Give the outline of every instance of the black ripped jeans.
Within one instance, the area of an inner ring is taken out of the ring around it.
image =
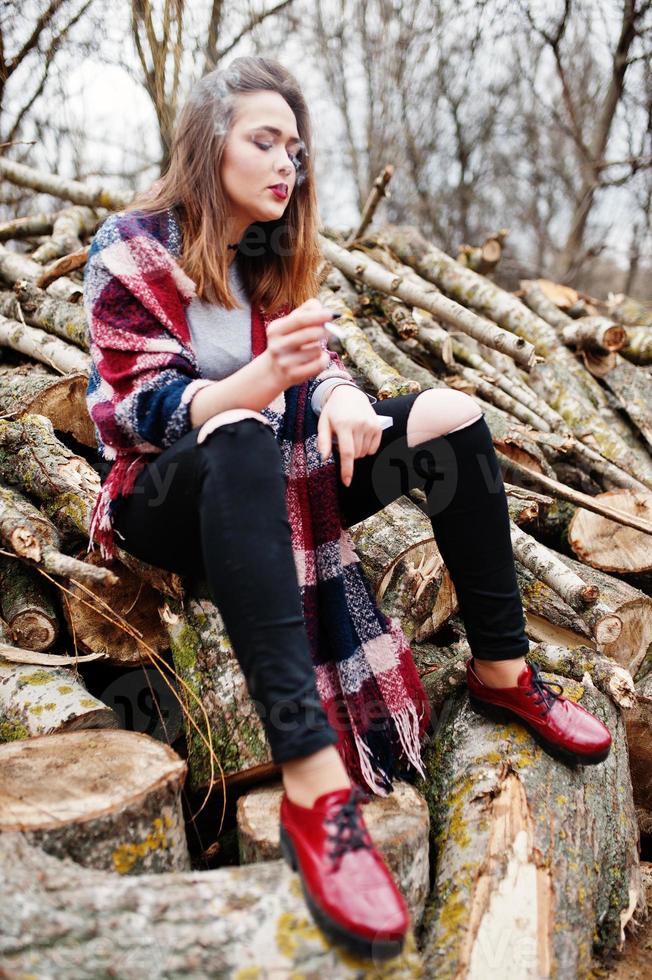
[[[153,459],[138,475],[132,494],[116,501],[114,519],[118,542],[137,558],[205,583],[220,614],[267,735],[274,762],[279,763],[310,754],[338,740],[323,711],[316,688],[292,548],[281,453],[272,429],[256,418],[247,418],[219,426],[198,446],[197,427]],[[355,460],[351,485],[341,483],[339,453],[334,445],[342,523],[346,528],[379,511],[412,488],[423,488],[436,542],[454,583],[471,650],[479,660],[517,658],[529,652],[514,564],[505,491],[485,417],[455,431],[408,448],[406,439],[407,419],[417,393],[374,402],[374,411],[394,417],[375,454]],[[275,724],[280,700],[289,705],[292,723]]]

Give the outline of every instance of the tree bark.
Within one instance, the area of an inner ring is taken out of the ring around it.
[[[181,800],[187,765],[170,747],[144,735],[115,728],[94,732],[66,732],[0,746],[0,766],[7,795],[0,802],[0,833],[22,832],[26,841],[56,858],[68,858],[77,865],[121,875],[138,875],[188,871],[190,864]]]
[[[321,236],[320,243],[325,257],[347,275],[399,298],[409,305],[418,307],[451,324],[489,346],[507,353],[519,363],[529,366],[533,363],[534,350],[528,342],[476,315],[466,308],[441,295],[438,291],[429,291],[426,282],[421,289],[400,276],[395,276],[388,270],[358,250],[347,252],[331,241]]]
[[[498,726],[472,712],[465,691],[445,701],[436,738],[426,750],[428,777],[416,786],[428,799],[436,858],[434,888],[424,919],[424,956],[427,975],[440,977],[504,976],[516,967],[520,978],[588,976],[594,944],[605,955],[621,945],[623,924],[644,904],[637,850],[638,840],[623,723],[616,708],[603,696],[566,679],[564,691],[604,719],[614,738],[611,754],[601,765],[574,768],[552,760],[517,722]]]
[[[623,327],[607,318],[599,316],[582,317],[563,328],[561,335],[565,344],[582,348],[593,348],[600,352],[611,352],[620,350],[626,342],[627,334]]]
[[[11,251],[0,244],[0,277],[12,286],[18,281],[24,279],[34,282],[38,280],[43,271],[41,266],[28,257]],[[58,278],[48,289],[49,295],[69,301],[75,299],[80,300],[84,291],[81,285],[68,278]],[[6,162],[6,158],[0,156],[0,172],[2,164]]]
[[[28,280],[19,280],[14,287],[14,293],[2,294],[0,312],[12,319],[19,319],[18,308],[27,322],[57,336],[66,341],[75,345],[85,352],[89,352],[89,330],[85,311],[83,306],[54,297]],[[14,295],[13,304],[9,298]]]
[[[82,248],[82,235],[93,232],[98,220],[97,216],[90,208],[78,205],[64,209],[58,213],[54,221],[51,235],[48,241],[39,246],[32,254],[32,260],[43,265],[69,253]]]
[[[264,729],[253,700],[249,694],[244,676],[234,654],[219,611],[212,601],[187,595],[184,600],[168,599],[161,610],[161,618],[167,630],[175,669],[180,679],[180,693],[184,703],[184,722],[188,755],[189,783],[192,792],[219,784],[223,776],[232,776],[247,772],[252,779],[275,771]]]
[[[428,242],[412,227],[383,226],[381,237],[401,259],[411,265],[426,279],[433,282],[462,303],[467,304],[530,342],[538,355],[546,359],[531,372],[532,386],[565,420],[579,439],[587,439],[609,459],[652,488],[652,458],[643,447],[625,441],[621,425],[613,412],[606,408],[606,398],[597,383],[559,342],[553,328],[513,296],[454,260]],[[589,393],[596,399],[596,404],[591,403]]]
[[[0,866],[3,878],[3,899],[13,913],[0,934],[0,955],[4,967],[15,975],[64,976],[70,980],[111,975],[126,980],[179,980],[183,978],[217,978],[253,975],[332,977],[341,980],[357,980],[370,970],[370,961],[354,958],[332,945],[312,922],[296,878],[283,860],[214,870],[124,876],[82,868],[67,861],[61,861],[29,845],[23,834],[0,834]],[[391,962],[397,977],[423,976],[423,966],[410,930],[402,956]],[[39,923],[38,938],[34,933],[34,921]]]
[[[652,365],[652,330],[648,327],[629,327],[627,330],[627,340],[620,353],[631,362],[643,366],[647,366]]]
[[[19,557],[39,565],[52,574],[77,578],[90,586],[107,584],[114,581],[115,577],[109,569],[95,566],[62,553],[60,549],[60,537],[57,529],[49,518],[40,511],[22,494],[13,488],[0,484],[0,539]]]
[[[50,374],[25,373],[17,369],[0,373],[0,413],[17,419],[25,415],[41,415],[47,417],[55,430],[72,435],[80,444],[96,448],[95,430],[86,405],[87,374],[82,373],[70,374],[62,377]]]
[[[639,696],[636,706],[626,716],[626,722],[630,761],[637,818],[641,833],[652,835],[652,674],[648,674],[636,684],[636,691]]]
[[[644,327],[647,326],[652,326],[652,304],[640,302],[632,297],[622,294],[617,294],[608,305],[609,315],[619,322],[627,325]]]
[[[605,644],[601,652],[623,666],[634,676],[643,660],[652,640],[652,598],[641,591],[615,577],[593,568],[563,554],[557,554],[557,558],[588,581],[599,588],[599,601],[596,606],[602,603],[622,620],[623,628],[619,637],[615,642]]]
[[[349,530],[361,560],[363,572],[373,588],[376,601],[387,616],[398,618],[408,639],[420,642],[435,633],[458,608],[457,596],[451,579],[435,543],[430,520],[415,503],[403,496]]]
[[[90,356],[71,345],[47,332],[0,315],[0,345],[8,347],[45,364],[64,374],[83,373],[89,376],[91,368]]]
[[[40,193],[44,193],[92,208],[104,208],[110,211],[119,210],[127,206],[133,198],[133,192],[126,191],[93,190],[82,182],[39,171],[20,163],[1,157],[0,162],[0,174],[7,180],[19,186],[29,188]]]
[[[30,742],[38,736],[51,736],[56,733],[95,729],[118,728],[119,723],[114,711],[88,691],[80,674],[70,667],[22,665],[4,657],[0,654],[0,743]],[[0,833],[5,829],[10,807],[9,782],[14,769],[10,760],[16,756],[4,756],[0,747],[0,781],[7,796],[0,796]],[[14,822],[10,829],[17,829]]]
[[[605,371],[601,376],[605,384],[613,394],[618,403],[627,414],[649,447],[652,449],[652,397],[650,393],[650,377],[648,373],[630,362],[619,354],[615,354],[614,366]]]
[[[48,583],[30,567],[18,559],[0,555],[0,608],[3,618],[11,630],[13,641],[19,646],[36,651],[46,651],[55,643],[59,635],[59,625],[58,612]]]

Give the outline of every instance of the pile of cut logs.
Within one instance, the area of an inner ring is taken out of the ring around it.
[[[620,950],[645,917],[645,868],[639,844],[652,839],[652,309],[624,295],[598,301],[546,280],[525,280],[515,295],[492,281],[508,232],[449,257],[410,226],[369,227],[377,192],[360,227],[346,235],[323,228],[320,300],[339,314],[340,339],[331,341],[360,385],[379,399],[446,385],[471,393],[486,414],[508,491],[513,543],[533,663],[609,725],[613,750],[605,763],[583,769],[555,761],[518,724],[491,724],[470,710],[463,680],[468,650],[454,588],[433,539],[423,491],[416,488],[349,531],[382,611],[400,620],[433,706],[434,729],[422,746],[428,779],[398,782],[394,793],[365,806],[367,822],[409,904],[413,929],[393,976],[587,976],[596,960]],[[219,613],[205,590],[121,551],[110,563],[87,551],[89,516],[100,482],[95,437],[85,399],[90,360],[82,291],[84,265],[93,234],[106,215],[127,205],[130,194],[98,190],[0,158],[3,179],[64,201],[62,209],[0,223],[0,861],[6,917],[0,936],[0,964],[10,975],[147,977],[292,974],[363,977],[368,966],[327,943],[308,915],[296,877],[280,859],[278,837],[279,777]],[[211,844],[199,856],[192,853],[199,811],[210,821]],[[229,860],[229,833],[238,844]]]

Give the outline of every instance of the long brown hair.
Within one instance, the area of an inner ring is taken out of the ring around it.
[[[137,196],[126,210],[161,212],[173,207],[181,224],[183,241],[180,265],[195,283],[199,297],[232,309],[241,307],[229,289],[227,253],[227,203],[219,175],[226,139],[236,117],[238,94],[261,90],[277,91],[292,108],[303,145],[301,167],[288,205],[281,219],[252,224],[243,235],[236,259],[249,300],[271,314],[287,303],[293,308],[316,295],[319,288],[318,268],[321,257],[318,242],[319,217],[314,177],[311,125],[308,108],[296,79],[277,61],[255,56],[235,58],[228,67],[207,73],[195,86],[180,113],[174,132],[168,169],[154,185]]]

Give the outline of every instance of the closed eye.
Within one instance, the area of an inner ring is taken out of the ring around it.
[[[263,144],[256,141],[255,140],[255,145],[265,151],[270,149],[272,145],[273,144]]]

